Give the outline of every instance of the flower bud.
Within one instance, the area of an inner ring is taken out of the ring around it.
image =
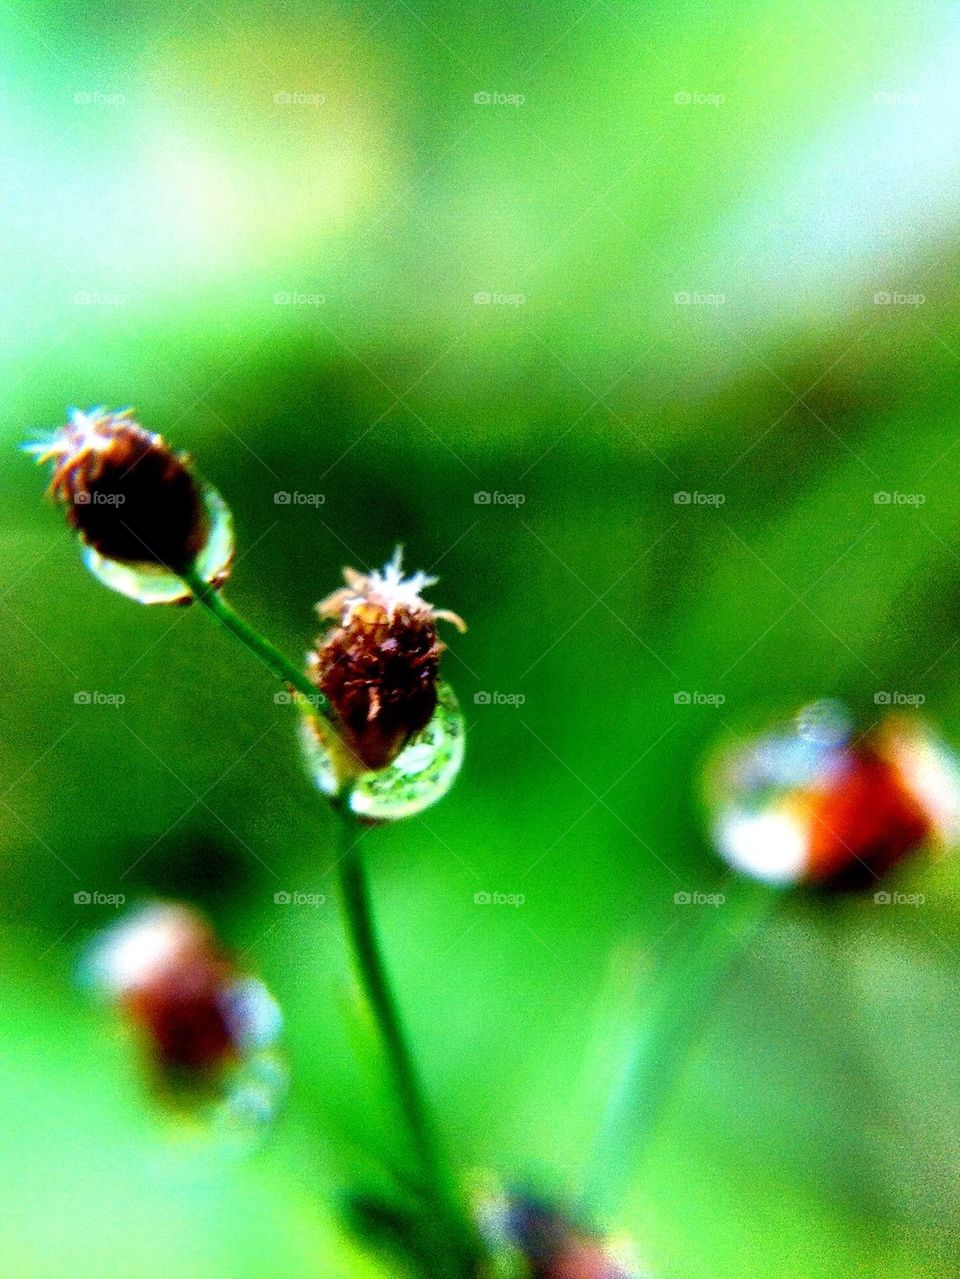
[[[382,572],[363,575],[348,567],[343,572],[348,584],[317,605],[319,616],[337,623],[320,638],[309,660],[308,675],[331,704],[341,741],[353,758],[353,772],[385,769],[412,738],[430,723],[438,703],[439,659],[444,647],[437,635],[436,620],[443,619],[465,631],[464,622],[453,612],[433,609],[419,594],[437,580],[419,572],[404,580],[401,569],[401,552],[399,547]]]
[[[49,493],[65,508],[68,521],[85,545],[88,566],[109,585],[142,602],[176,602],[188,596],[178,576],[194,566],[212,585],[221,586],[228,575],[233,550],[228,511],[219,496],[193,474],[186,454],[173,452],[159,435],[151,433],[133,419],[131,409],[113,413],[100,408],[85,412],[72,409],[69,420],[52,440],[27,448],[42,462],[54,463]]]
[[[719,851],[734,867],[772,883],[807,883],[851,891],[869,887],[895,864],[923,847],[952,844],[960,834],[960,774],[954,754],[919,720],[890,714],[864,734],[856,737],[844,710],[835,703],[817,703],[802,710],[793,723],[722,752],[711,769],[708,801],[712,810],[712,831]]]
[[[149,563],[181,571],[193,562],[206,540],[208,528],[199,488],[187,465],[186,455],[173,453],[159,435],[149,433],[132,418],[132,409],[116,413],[94,410],[89,414],[74,410],[56,440],[44,449],[40,459],[55,461],[50,491],[66,508],[68,520],[85,542],[107,558],[127,563]]]
[[[237,1105],[251,1085],[249,1067],[265,1065],[261,1054],[278,1036],[282,1015],[267,989],[254,978],[240,974],[205,920],[195,911],[183,905],[155,904],[144,908],[107,930],[96,942],[86,960],[87,971],[96,986],[111,999],[137,1034],[158,1091],[168,1100],[189,1104],[213,1098]],[[257,1085],[259,1105],[268,1111],[272,1101],[266,1090],[267,1074]]]

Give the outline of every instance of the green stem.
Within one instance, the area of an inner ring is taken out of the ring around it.
[[[384,963],[374,925],[370,892],[358,842],[361,831],[349,807],[349,793],[345,791],[333,801],[343,842],[338,862],[344,918],[359,975],[382,1041],[397,1098],[417,1160],[431,1216],[427,1224],[438,1269],[430,1273],[445,1279],[473,1279],[477,1271],[478,1248],[474,1231],[456,1193],[422,1089]],[[283,682],[308,700],[312,710],[330,720],[330,704],[303,672],[227,604],[221,593],[192,568],[181,576],[195,598],[227,630]]]
[[[213,587],[193,568],[182,573],[182,579],[189,588],[195,599],[212,614],[219,624],[234,636],[283,682],[308,699],[313,709],[326,718],[330,718],[329,702],[310,680],[307,675],[230,607],[219,590]]]
[[[435,1246],[449,1269],[444,1271],[452,1276],[474,1276],[476,1251],[473,1235],[456,1192],[407,1039],[375,929],[369,885],[360,847],[362,830],[349,811],[347,798],[335,804],[340,818],[341,846],[337,867],[340,879],[343,914],[358,974],[381,1037],[397,1097],[421,1171],[424,1187],[435,1215]]]
[[[703,1030],[721,982],[741,954],[778,898],[777,891],[756,882],[741,880],[730,900],[719,906],[702,908],[712,911],[691,944],[679,951],[667,972],[657,978],[640,1027],[610,1099],[600,1128],[585,1195],[591,1209],[601,1215],[615,1212],[649,1152],[664,1109]]]

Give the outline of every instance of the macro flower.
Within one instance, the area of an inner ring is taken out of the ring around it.
[[[178,570],[190,566],[203,546],[208,530],[200,489],[189,468],[186,455],[173,453],[160,436],[147,431],[133,419],[131,409],[110,413],[99,407],[87,413],[75,410],[52,442],[32,447],[41,462],[54,462],[50,491],[66,510],[68,520],[85,542],[105,557],[127,563],[151,563]]]
[[[220,587],[228,576],[233,550],[229,512],[218,495],[195,476],[187,454],[174,452],[159,435],[148,431],[134,419],[132,408],[112,413],[101,407],[89,411],[71,410],[68,422],[49,440],[28,446],[27,451],[53,467],[49,492],[66,512],[67,520],[84,544],[87,564],[106,584],[141,602],[177,602],[189,596],[178,576],[195,567],[210,584]]]
[[[319,639],[307,665],[310,679],[331,703],[341,741],[362,770],[383,770],[397,757],[409,741],[429,724],[438,704],[439,664],[444,645],[437,635],[436,621],[445,620],[463,631],[466,625],[457,614],[432,607],[420,594],[438,580],[421,572],[403,578],[400,547],[382,571],[364,575],[351,568],[344,568],[345,585],[317,605],[319,618],[335,623]]]
[[[803,709],[791,723],[721,752],[710,771],[708,792],[712,833],[719,852],[733,867],[772,883],[806,883],[850,891],[870,886],[904,858],[925,847],[946,847],[960,839],[960,769],[952,751],[920,720],[901,714],[889,714],[858,737],[843,707],[833,702],[819,702]]]
[[[138,1037],[155,1087],[165,1099],[189,1105],[202,1100],[221,1100],[236,1110],[243,1104],[267,1117],[275,1100],[269,1094],[279,1081],[279,1066],[265,1055],[278,1036],[282,1020],[279,1008],[261,981],[240,972],[204,918],[192,908],[178,904],[157,903],[144,907],[107,929],[95,942],[85,958],[85,975],[119,1010]]]

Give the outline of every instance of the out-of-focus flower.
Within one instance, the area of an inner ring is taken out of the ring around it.
[[[67,519],[85,545],[88,566],[107,584],[142,602],[175,602],[189,595],[176,576],[194,567],[213,585],[220,586],[228,577],[233,548],[229,512],[220,497],[194,475],[186,455],[172,451],[161,436],[148,431],[134,420],[132,409],[112,413],[100,407],[86,412],[72,409],[68,422],[48,441],[28,446],[27,451],[53,466],[50,492],[66,511]]]
[[[466,626],[456,613],[435,609],[420,594],[437,580],[420,572],[403,578],[400,547],[383,571],[363,575],[348,567],[343,571],[347,584],[317,605],[319,617],[336,622],[320,639],[309,661],[308,676],[326,696],[334,712],[342,743],[354,760],[342,759],[339,766],[344,773],[384,769],[397,757],[411,739],[429,724],[438,704],[439,659],[444,646],[437,636],[436,621],[444,619],[464,631]]]
[[[793,722],[721,751],[707,773],[712,835],[721,854],[733,867],[772,883],[812,883],[842,890],[868,887],[904,857],[926,846],[952,846],[960,837],[960,768],[953,752],[918,718],[892,713],[858,737],[844,708],[835,702],[821,702],[802,709]]]
[[[525,1194],[488,1196],[480,1205],[481,1228],[496,1255],[505,1252],[515,1256],[530,1279],[643,1279],[628,1242],[605,1239],[545,1199]]]
[[[260,1120],[271,1117],[282,1083],[282,1068],[271,1051],[283,1024],[279,1008],[261,981],[239,971],[205,920],[194,910],[181,904],[147,905],[106,930],[89,949],[84,962],[84,974],[122,1012],[137,1034],[158,1090],[165,1099],[190,1108],[210,1101],[225,1108],[241,1119]]]

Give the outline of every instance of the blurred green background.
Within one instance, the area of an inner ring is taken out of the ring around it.
[[[957,229],[960,222],[957,8],[945,3],[550,3],[98,4],[13,0],[2,8],[1,634],[8,681],[1,707],[0,1225],[5,1276],[377,1276],[337,1228],[337,1196],[365,1168],[356,1143],[394,1141],[387,1099],[357,1059],[355,1002],[335,908],[329,817],[299,763],[291,708],[275,705],[270,679],[194,610],[141,609],[94,583],[17,444],[63,421],[67,404],[136,405],[142,421],[191,453],[234,508],[240,551],[229,598],[290,653],[304,652],[317,629],[312,604],[337,586],[341,564],[375,566],[402,540],[409,564],[442,576],[432,598],[470,621],[445,660],[470,722],[466,770],[443,805],[368,840],[385,941],[433,1096],[464,1173],[575,1188],[614,1063],[617,1025],[704,916],[673,904],[677,890],[715,891],[725,876],[703,838],[696,797],[702,759],[719,733],[816,695],[844,695],[868,723],[879,691],[920,694],[947,734],[960,741]],[[900,872],[922,909],[789,900],[727,984],[620,1217],[653,1273],[666,1279],[888,1279],[960,1275],[960,917],[957,867],[948,861]],[[171,1137],[148,1107],[130,1050],[72,984],[77,953],[113,911],[73,903],[78,889],[194,899],[283,1002],[293,1092],[270,1142],[245,1160]],[[320,909],[274,906],[279,889],[326,893]],[[524,894],[522,908],[475,906],[477,891]],[[74,704],[78,690],[124,694],[123,707]],[[676,704],[677,692],[722,693],[724,706]],[[522,706],[474,701],[495,692],[523,696]],[[277,503],[276,493],[322,494],[324,501]]]

